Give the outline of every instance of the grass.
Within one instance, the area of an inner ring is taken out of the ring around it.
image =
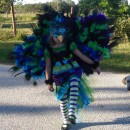
[[[0,63],[5,64],[12,64],[15,62],[11,59],[10,55],[10,52],[12,52],[15,44],[20,43],[16,41],[0,41]]]
[[[22,13],[24,14],[15,14],[16,22],[20,22],[23,21],[21,22],[25,21],[23,22],[30,21],[30,22],[33,21],[33,22],[36,21],[36,14],[34,13],[24,13],[26,14]],[[12,22],[12,15],[10,14],[8,14],[8,18],[6,14],[0,14],[1,17],[3,17],[5,22],[2,23]]]
[[[114,48],[110,59],[105,59],[100,63],[102,71],[106,71],[120,73],[130,73],[130,43],[125,43],[127,44],[121,44]],[[10,60],[9,53],[12,51],[15,44],[20,43],[20,41],[7,41],[9,42],[5,41],[0,41],[0,63],[5,64],[12,64],[15,62],[12,60]]]
[[[111,57],[110,59],[106,59],[101,62],[101,67],[103,71],[108,71],[123,73],[130,73],[130,43],[126,43],[122,44],[119,44],[118,46],[114,48],[112,54],[111,53]]]
[[[11,29],[6,28],[4,29],[0,29],[0,34],[1,34],[0,36],[0,40],[3,41],[8,41],[6,40],[11,41],[16,41],[21,40],[21,36],[26,34],[27,35],[33,34],[32,33],[32,29],[28,28],[25,28],[17,29],[17,33],[16,37],[14,37],[13,32],[13,30]]]

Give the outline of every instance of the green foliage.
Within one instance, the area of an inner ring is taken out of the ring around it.
[[[60,12],[65,11],[66,12],[70,12],[71,6],[67,3],[64,1],[60,3],[59,6],[59,10]]]
[[[10,5],[11,1],[16,2],[23,1],[21,0],[0,0],[0,13],[7,13],[8,12],[9,14],[10,10]]]
[[[72,0],[68,0],[64,1],[60,0],[56,1],[58,0],[53,0],[52,2],[48,2],[41,4],[43,3],[35,4],[29,4],[23,5],[21,4],[13,6],[15,7],[15,12],[20,13],[24,13],[28,12],[35,13],[43,13],[43,9],[44,11],[45,12],[51,9],[57,10],[61,12],[63,11],[68,12],[68,9],[70,13],[70,9],[72,5],[73,6],[75,5],[73,1]]]
[[[129,8],[128,4],[126,4],[128,3],[122,0],[94,0],[96,1],[88,0],[79,0],[79,6],[82,14],[87,14],[92,10],[96,8],[97,9],[101,11],[101,12],[105,12],[109,17],[113,16],[113,17],[117,16],[115,17],[119,17],[125,14],[128,14]]]
[[[127,18],[123,17],[119,17],[116,21],[115,28],[116,28],[115,32],[115,36],[121,36],[123,41],[127,42],[128,40],[129,37],[130,39],[130,20]]]
[[[0,13],[9,12],[10,8],[10,0],[1,0],[0,3]]]

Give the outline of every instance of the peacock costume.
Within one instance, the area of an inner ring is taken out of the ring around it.
[[[99,62],[104,58],[110,58],[111,48],[115,45],[115,41],[109,42],[112,37],[112,32],[108,25],[108,21],[105,15],[100,13],[101,14],[94,14],[84,17],[69,17],[65,16],[61,13],[54,12],[51,14],[47,13],[42,15],[38,15],[38,26],[34,30],[32,35],[25,38],[23,43],[15,46],[14,53],[16,61],[15,63],[16,65],[11,68],[11,71],[16,73],[15,76],[25,72],[25,79],[29,81],[30,79],[34,78],[36,81],[41,78],[45,80],[45,73],[46,59],[47,57],[51,58],[52,66],[52,80],[56,86],[56,95],[58,100],[62,100],[65,95],[65,98],[70,96],[69,95],[71,81],[75,81],[78,83],[79,89],[78,95],[77,104],[76,103],[77,108],[82,108],[88,104],[93,101],[92,91],[90,87],[88,87],[85,75],[93,74],[94,69],[98,66]],[[57,48],[53,48],[49,46],[49,39],[50,33],[57,37],[61,40],[62,38],[66,39],[63,45]],[[96,63],[93,65],[87,64],[78,58],[73,52],[77,48],[85,55],[94,61]],[[72,90],[73,93],[77,90]],[[69,104],[70,106],[70,102],[66,102]]]

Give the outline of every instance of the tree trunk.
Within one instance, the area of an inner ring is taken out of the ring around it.
[[[10,1],[11,9],[12,19],[13,31],[15,37],[16,35],[16,25],[15,18],[14,9],[13,0]]]

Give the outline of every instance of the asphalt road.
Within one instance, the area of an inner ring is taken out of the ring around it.
[[[22,75],[15,78],[11,76],[8,72],[8,70],[11,66],[4,65],[0,65],[0,130],[60,130],[61,125],[62,123],[62,119],[59,107],[59,103],[56,99],[53,93],[49,92],[46,85],[45,85],[43,80],[39,81],[38,86],[34,86],[30,83],[25,82]],[[95,101],[90,105],[79,113],[77,116],[78,117],[76,125],[71,125],[69,130],[130,130],[130,91],[127,91],[126,86],[123,85],[121,81],[128,74],[120,74],[103,72],[99,75],[95,74],[87,78],[95,92],[94,95]]]

